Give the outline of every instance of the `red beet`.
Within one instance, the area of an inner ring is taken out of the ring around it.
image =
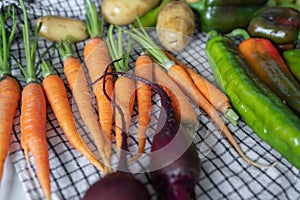
[[[156,133],[153,139],[151,150],[150,174],[152,179],[153,185],[159,196],[159,199],[168,200],[191,200],[194,196],[194,189],[200,175],[200,160],[194,144],[192,140],[183,129],[175,116],[173,108],[171,105],[170,99],[165,91],[157,91],[161,99],[161,104],[164,109],[160,113],[158,120],[158,124]]]
[[[116,172],[108,175],[98,181],[89,188],[88,192],[84,195],[84,200],[140,200],[150,200],[148,192],[144,185],[136,179],[129,173],[121,171]]]

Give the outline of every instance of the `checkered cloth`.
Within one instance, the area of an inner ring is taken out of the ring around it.
[[[228,127],[247,156],[259,163],[268,165],[275,161],[279,162],[275,167],[267,169],[260,169],[249,165],[239,156],[235,150],[221,134],[205,112],[193,105],[198,116],[199,124],[194,141],[197,147],[202,164],[201,169],[201,176],[195,190],[197,199],[231,199],[260,199],[269,200],[300,199],[300,182],[299,171],[288,162],[276,151],[263,141],[242,121],[236,127],[225,120]],[[71,200],[81,199],[89,187],[103,175],[72,147],[60,127],[51,109],[48,104],[47,111],[47,140],[49,153],[51,184],[51,196],[53,200]],[[20,129],[20,106],[16,113],[10,147],[10,156],[19,178],[22,183],[28,199],[45,199],[37,178],[33,158],[30,153],[30,166],[27,165],[20,143],[21,136]],[[27,8],[31,28],[38,17],[45,15],[57,15],[71,17],[85,21],[85,0],[70,0],[66,1],[56,0],[28,0],[24,3]],[[204,50],[207,41],[204,33],[198,27],[189,46],[182,52],[178,53],[176,57],[186,63],[210,81],[215,84],[214,78],[205,56]],[[73,109],[79,131],[90,149],[97,155],[96,148],[86,128],[81,120],[73,100],[63,72],[63,64],[58,52],[54,50],[49,52],[46,56],[54,67],[56,72],[64,81],[69,95],[69,99]],[[134,172],[134,176],[143,182],[148,188],[153,199],[157,199],[147,173],[143,173],[147,167],[147,157],[145,162],[141,161],[130,164],[130,169]],[[25,63],[25,55],[21,27],[22,23],[18,23],[16,36],[12,46],[12,51],[14,55],[21,63]],[[135,137],[137,126],[137,111],[135,107],[133,114],[129,142],[131,151],[135,153],[137,141]],[[156,116],[159,111],[159,100],[153,96],[153,113],[152,122],[149,129],[149,135],[154,133]],[[22,21],[22,11],[17,0],[1,0],[0,7],[3,11],[9,5],[15,5],[18,9],[18,19]],[[26,85],[24,79],[15,61],[11,60],[13,75],[18,78],[22,86]],[[52,44],[39,37],[37,57],[39,56]],[[86,41],[75,43],[74,48],[75,55],[82,61],[83,55],[83,48]],[[130,67],[140,51],[133,49],[130,56]],[[151,138],[147,138],[146,152],[150,152]],[[101,0],[93,1],[98,9],[100,15]],[[113,166],[117,165],[117,158],[113,157]],[[41,73],[39,69],[37,77],[41,78]],[[7,28],[12,28],[8,23]]]

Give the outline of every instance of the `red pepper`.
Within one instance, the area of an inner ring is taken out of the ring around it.
[[[291,73],[277,49],[270,40],[263,38],[250,38],[245,40],[239,45],[238,49],[240,53],[245,59],[258,77],[267,85],[296,113],[300,116],[300,85]]]

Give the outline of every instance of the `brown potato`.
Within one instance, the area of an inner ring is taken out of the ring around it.
[[[88,37],[88,33],[87,31],[86,24],[85,23],[81,21],[76,19],[58,16],[42,16],[36,20],[36,25],[38,26],[41,22],[42,24],[41,28],[39,34],[39,35],[45,39],[51,41],[58,41],[65,40],[68,36],[68,39],[72,42],[77,42],[82,41]]]
[[[141,16],[143,15],[156,6],[160,1],[161,0],[104,0],[101,7],[104,18],[108,23],[121,26],[130,24],[135,21],[136,17],[137,16]]]
[[[181,1],[172,1],[165,5],[163,9],[160,12],[157,19],[156,29],[159,39],[161,43],[167,50],[175,52],[182,50],[188,44],[195,29],[195,18],[193,13],[190,7],[185,2]]]

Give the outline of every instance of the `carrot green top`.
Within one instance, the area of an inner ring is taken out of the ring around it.
[[[70,41],[66,40],[62,41],[57,45],[57,47],[58,49],[62,60],[64,61],[67,57],[73,56],[73,50],[71,45],[73,44]]]
[[[26,10],[23,0],[19,0],[23,11],[24,20],[24,24],[22,27],[24,44],[25,50],[26,62],[27,72],[24,67],[19,63],[19,66],[25,78],[27,84],[28,83],[33,82],[37,82],[36,72],[37,68],[36,61],[37,39],[40,26],[38,27],[34,27],[34,36],[32,45],[31,47],[30,40],[30,32]]]
[[[123,50],[122,31],[123,33],[122,28],[118,27],[118,30],[117,41],[114,40],[113,33],[114,26],[112,25],[110,25],[108,32],[107,44],[111,58],[114,60],[116,60],[124,57],[123,54]],[[130,39],[128,45],[126,52],[125,58],[120,60],[121,61],[114,62],[114,66],[117,72],[127,72],[128,68],[128,62],[130,50]]]
[[[167,70],[175,64],[172,60],[170,60],[162,50],[162,49],[158,47],[155,43],[150,37],[146,31],[143,27],[138,17],[137,20],[137,21],[139,25],[139,29],[135,28],[134,26],[130,26],[131,28],[131,30],[126,32],[132,39],[139,43],[142,47],[146,49],[156,61],[159,64]]]
[[[7,12],[4,17],[2,13],[0,15],[0,38],[1,36],[0,43],[0,78],[4,76],[5,75],[11,75],[11,69],[10,69],[8,60],[9,56],[9,51],[16,29],[17,22],[16,18],[16,14],[14,8],[10,7],[9,6]],[[6,20],[10,17],[12,18],[12,22],[13,24],[12,29],[9,35],[5,29],[5,24]]]
[[[100,19],[97,12],[96,8],[94,4],[92,4],[90,0],[86,0],[87,5],[86,8],[86,22],[87,28],[90,38],[97,37],[102,37],[103,23],[103,19],[102,17],[100,21]]]

